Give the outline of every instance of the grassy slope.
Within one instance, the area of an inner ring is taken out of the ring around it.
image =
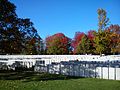
[[[87,78],[78,78],[74,79],[70,78],[65,80],[64,79],[63,75],[61,79],[61,80],[52,80],[50,79],[42,81],[41,79],[44,78],[46,78],[42,76],[38,78],[40,79],[38,80],[37,80],[39,75],[38,74],[37,79],[35,75],[32,76],[31,74],[32,78],[31,80],[22,79],[18,80],[19,79],[13,80],[2,80],[1,78],[0,83],[0,90],[120,90],[120,81],[106,80],[97,79]],[[56,76],[57,75],[45,75],[47,79],[48,78],[52,78]],[[57,79],[59,79],[60,75],[58,78],[57,76]]]

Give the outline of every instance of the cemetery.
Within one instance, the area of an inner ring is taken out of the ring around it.
[[[38,72],[44,72],[52,74],[60,74],[70,76],[88,77],[95,78],[105,79],[120,80],[120,55],[107,55],[109,56],[102,55],[104,56],[96,55],[0,55],[0,69],[7,70],[16,70],[18,68],[33,68],[33,71]]]

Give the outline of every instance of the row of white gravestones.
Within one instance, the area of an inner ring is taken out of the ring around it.
[[[99,78],[103,79],[107,79],[120,80],[120,62],[96,62],[78,61],[77,62],[75,61],[71,62],[67,61],[65,62],[64,60],[63,62],[57,63],[48,64],[45,68],[45,66],[37,67],[42,71],[44,71],[55,74],[60,74],[73,76],[88,77]]]

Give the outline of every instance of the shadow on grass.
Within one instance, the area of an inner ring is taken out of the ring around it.
[[[16,71],[3,71],[5,72],[0,72],[0,80],[22,80],[24,82],[37,81],[41,81],[56,80],[62,80],[75,79],[84,78],[84,77],[70,76],[63,75],[59,74],[52,74],[44,73],[29,71],[18,71],[20,72]]]

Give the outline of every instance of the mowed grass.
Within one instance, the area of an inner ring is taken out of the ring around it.
[[[12,73],[0,73],[0,90],[120,90],[120,81],[110,80],[106,80],[90,78],[83,78],[75,77],[71,77],[60,75],[55,75],[43,73],[30,73],[26,72],[28,73],[19,72],[19,73],[14,72]]]

